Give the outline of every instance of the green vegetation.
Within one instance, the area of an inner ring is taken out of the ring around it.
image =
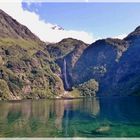
[[[7,47],[15,45],[18,45],[23,48],[28,49],[38,49],[39,47],[39,42],[35,42],[35,41],[28,39],[30,40],[26,40],[21,38],[21,39],[7,38],[0,38],[0,46],[4,46],[3,45]]]
[[[69,38],[63,40],[58,43],[54,44],[48,44],[45,48],[43,42],[39,42],[38,40],[18,38],[11,38],[5,37],[7,38],[0,38],[0,66],[1,64],[0,73],[0,79],[4,80],[7,84],[9,91],[5,95],[2,91],[1,95],[1,99],[3,100],[7,99],[7,100],[11,99],[11,95],[13,100],[14,99],[30,99],[49,98],[53,98],[57,96],[61,96],[64,92],[63,82],[62,81],[60,77],[61,73],[61,68],[56,64],[54,60],[63,57],[72,51],[79,46],[85,44],[81,41],[77,41],[79,40]],[[79,97],[82,89],[75,88],[70,92],[71,96],[75,97]],[[83,46],[84,47],[87,45]]]
[[[83,83],[84,84],[80,84],[78,87],[78,91],[79,90],[82,96],[96,96],[96,91],[97,93],[99,89],[99,85],[98,82],[93,79],[92,79],[88,81]]]
[[[1,91],[1,99],[3,100],[18,99],[30,99],[49,98],[53,98],[60,95],[61,96],[64,92],[63,83],[60,77],[58,76],[61,74],[61,70],[59,66],[51,59],[48,52],[36,42],[33,42],[29,40],[5,38],[1,38],[0,41],[0,50],[1,54],[0,61],[1,66],[0,73],[0,79],[5,81],[6,91]],[[80,95],[90,95],[94,96],[98,89],[98,85],[95,80],[91,80],[87,82],[82,84],[77,88],[75,88],[69,93],[73,97],[80,97]],[[59,46],[54,46],[61,50],[61,55],[57,55],[57,57],[61,57],[74,49],[78,44],[77,45],[77,40],[67,39],[62,41],[61,41]],[[53,53],[56,54],[56,52]],[[51,52],[50,55],[52,55]]]
[[[50,44],[46,46],[48,47],[46,47],[48,52],[49,52],[51,58],[53,58],[57,59],[63,57],[74,50],[76,47],[81,45],[84,44],[82,41],[70,38],[66,38],[68,39],[64,39],[58,43],[54,44]]]
[[[80,90],[77,89],[79,88],[73,88],[71,92],[70,90],[70,95],[73,97],[77,98],[81,96]]]
[[[8,86],[5,80],[0,79],[0,99],[5,100],[10,100],[11,99],[10,94],[11,94]]]
[[[19,99],[24,99],[28,98],[32,99],[47,98],[51,98],[57,96],[63,92],[63,84],[61,80],[54,72],[60,71],[58,66],[53,62],[50,60],[49,55],[47,51],[43,51],[43,44],[36,42],[32,40],[17,39],[7,38],[0,38],[0,66],[1,64],[0,73],[0,79],[5,81],[5,85],[4,83],[2,83],[2,87],[6,86],[5,90],[1,90],[1,94],[0,99],[4,100]]]

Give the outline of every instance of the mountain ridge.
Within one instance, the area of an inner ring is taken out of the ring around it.
[[[0,33],[0,37],[5,37],[16,38],[20,38],[28,40],[29,39],[40,42],[42,41],[35,35],[25,26],[21,24],[6,13],[2,10],[0,8],[0,19],[1,17],[0,24],[0,28],[1,32]]]

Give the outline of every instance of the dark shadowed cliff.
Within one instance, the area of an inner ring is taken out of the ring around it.
[[[78,86],[78,85],[90,80],[90,79],[94,79],[99,82],[100,87],[98,95],[103,96],[108,96],[112,95],[119,96],[123,96],[133,94],[139,94],[140,84],[140,54],[139,56],[140,48],[140,27],[138,27],[131,33],[125,38],[123,40],[117,39],[112,39],[110,38],[96,41],[96,42],[90,45],[83,51],[78,59],[74,65],[67,65],[67,70],[68,68],[67,74],[69,77],[69,84],[72,86]],[[70,63],[72,62],[69,58],[69,54],[63,58],[68,62],[66,63]]]

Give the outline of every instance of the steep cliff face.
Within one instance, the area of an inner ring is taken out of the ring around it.
[[[127,41],[125,41],[117,39],[107,39],[103,40],[100,40],[90,45],[85,49],[83,51],[78,58],[75,64],[76,65],[68,65],[68,69],[72,70],[69,72],[68,70],[68,73],[70,77],[70,82],[71,86],[76,86],[90,80],[90,79],[94,79],[100,83],[100,85],[102,85],[103,79],[111,70],[112,69],[116,68],[115,67],[119,62],[123,53],[127,50],[129,45],[128,45]],[[68,61],[68,56],[65,56],[66,60]]]
[[[81,56],[83,52],[88,46],[88,45],[83,42],[79,40],[68,38],[67,38],[56,44],[54,45],[56,46],[51,46],[51,49],[49,44],[47,47],[46,47],[52,58],[57,63],[61,69],[60,77],[62,78],[64,84],[64,88],[67,90],[71,90],[72,88],[72,80],[73,78],[72,71],[75,66],[77,62]],[[58,52],[56,54],[55,51],[53,51],[57,48],[56,52]],[[64,48],[65,46],[65,50]],[[59,54],[57,54],[58,53],[59,52]],[[59,48],[59,51],[58,50]]]
[[[69,64],[67,69],[71,69],[68,72],[70,85],[72,86],[76,86],[85,82],[91,79],[94,79],[99,82],[100,87],[98,95],[103,96],[107,96],[114,95],[123,96],[133,94],[137,94],[139,93],[140,81],[139,83],[140,77],[140,57],[139,53],[140,49],[140,27],[138,27],[135,31],[129,34],[126,38],[122,40],[116,39],[107,39],[99,40],[92,44],[87,47],[80,56],[76,62],[74,66],[70,65]],[[69,61],[68,56],[65,56],[66,61]]]
[[[109,70],[117,64],[120,59],[120,58],[125,51],[126,51],[128,46],[126,42],[121,40],[109,39],[105,39],[107,40],[100,40],[92,44],[86,49],[77,62],[74,68],[73,69],[73,78],[74,76],[73,82],[74,84],[78,84],[82,82],[91,79],[89,78],[94,78],[99,81],[104,77]],[[80,76],[79,74],[80,72]]]
[[[70,38],[67,38],[55,44],[50,44],[46,46],[45,51],[49,52],[51,60],[52,59],[60,67],[61,71],[62,72],[58,73],[63,81],[64,85],[64,88],[67,90],[71,90],[72,88],[72,70],[80,57],[85,49],[89,46],[83,42],[82,41]]]
[[[104,89],[105,91],[106,89],[111,92],[114,91],[114,94],[126,95],[133,94],[137,94],[138,96],[140,89],[140,54],[139,56],[140,48],[140,27],[137,27],[134,32],[131,33],[123,40],[127,41],[129,48],[123,55],[120,60],[118,64],[113,69],[109,70],[112,71],[105,77],[106,79]],[[110,88],[107,88],[108,87]]]

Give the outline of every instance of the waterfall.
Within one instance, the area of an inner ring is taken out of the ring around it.
[[[65,85],[67,90],[68,89],[70,88],[68,81],[67,74],[67,64],[65,58],[64,60],[63,67],[64,79]]]

